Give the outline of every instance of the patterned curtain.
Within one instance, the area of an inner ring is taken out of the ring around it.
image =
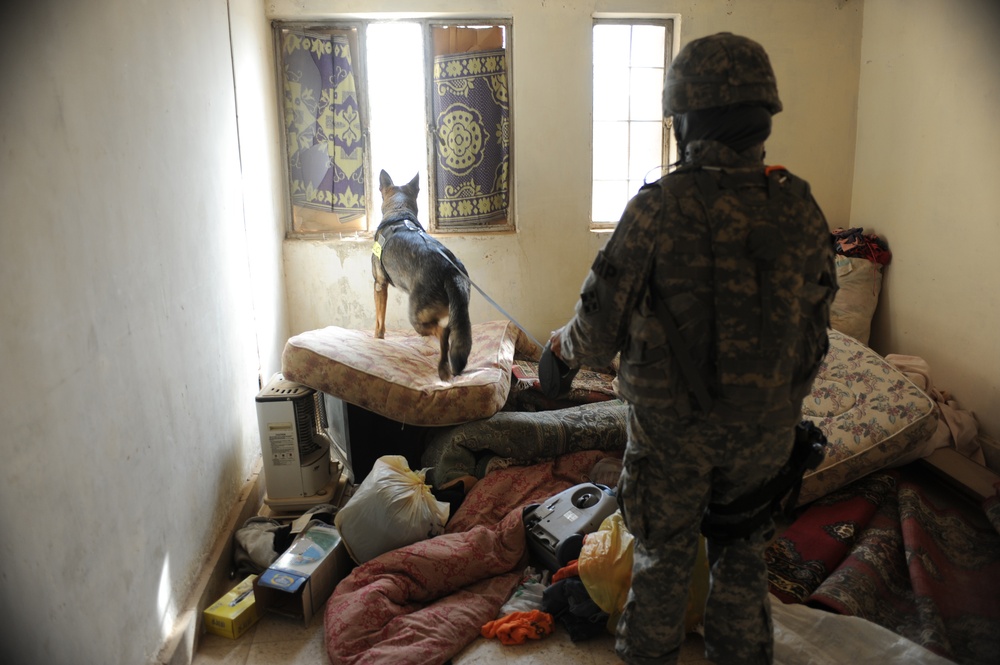
[[[508,164],[509,160],[508,103],[505,50],[499,50],[437,56],[434,60],[434,88],[433,109],[437,130],[436,194],[438,207],[438,222],[440,226],[479,225],[502,223],[506,220],[508,201]]]
[[[295,205],[339,214],[341,223],[365,213],[364,159],[361,122],[349,40],[346,36],[285,31],[282,36],[285,129],[287,133],[292,201]]]

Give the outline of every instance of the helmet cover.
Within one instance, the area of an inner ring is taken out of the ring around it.
[[[783,109],[777,92],[776,79],[767,54],[760,44],[748,38],[730,33],[724,32],[690,41],[669,65],[663,92],[663,110],[665,117],[694,110],[744,104],[764,106],[774,115]]]

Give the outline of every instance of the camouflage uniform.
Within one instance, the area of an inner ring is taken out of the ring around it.
[[[702,519],[708,504],[726,504],[768,482],[789,458],[802,403],[826,350],[829,304],[836,288],[829,228],[806,183],[783,170],[765,175],[762,143],[738,153],[716,140],[688,142],[682,167],[640,191],[629,203],[609,242],[598,255],[584,283],[574,318],[561,330],[560,356],[571,365],[604,366],[620,351],[619,394],[630,403],[629,437],[619,489],[619,502],[628,527],[636,538],[632,587],[617,632],[617,653],[628,663],[674,663],[684,639],[684,614]],[[769,521],[744,539],[707,539],[712,584],[706,608],[705,635],[707,656],[715,663],[771,663],[773,641],[763,550],[774,524]],[[771,76],[770,89],[759,87],[753,67],[740,73],[748,86],[732,85],[741,79],[723,76],[724,89],[701,89],[717,67],[733,67],[747,41],[730,35],[722,39],[723,55],[692,62],[689,44],[673,62],[698,75],[691,84],[665,91],[665,109],[676,113],[702,97],[730,103],[756,100],[773,113],[781,108]],[[709,386],[710,403],[703,401],[681,366],[684,356]],[[672,351],[671,326],[687,351]],[[751,42],[745,58],[758,57],[764,50]]]

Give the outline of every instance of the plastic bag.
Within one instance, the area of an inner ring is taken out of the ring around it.
[[[616,490],[623,466],[622,459],[615,457],[604,457],[595,464],[588,475],[589,479],[596,484],[606,486],[612,490]]]
[[[593,601],[605,612],[609,613],[608,630],[613,633],[623,610],[630,589],[633,560],[634,538],[625,525],[619,510],[603,520],[599,530],[586,536],[579,557],[579,575]],[[709,585],[709,569],[704,538],[699,536],[699,547],[687,600],[685,616],[685,632],[697,631],[702,624]]]
[[[706,544],[704,536],[699,536],[698,552],[692,574],[692,579],[687,601],[685,617],[685,632],[701,631],[704,621],[705,609],[709,588],[709,566],[707,556]]]
[[[542,606],[543,594],[549,583],[549,571],[544,569],[541,573],[529,566],[525,571],[520,583],[514,590],[510,597],[500,609],[497,616],[499,618],[515,612],[528,612],[534,610],[540,610]]]
[[[359,564],[387,552],[443,533],[451,511],[447,503],[437,501],[425,481],[426,469],[415,472],[410,470],[404,457],[396,455],[387,455],[377,459],[372,469],[350,499],[337,513],[334,522],[342,537],[349,554]]]
[[[591,598],[600,609],[609,614],[608,626],[612,633],[624,607],[630,586],[633,560],[633,536],[625,526],[619,510],[603,520],[598,530],[585,536],[582,548],[578,559],[580,577]]]

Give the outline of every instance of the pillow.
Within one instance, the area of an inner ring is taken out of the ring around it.
[[[803,505],[870,473],[906,460],[910,451],[919,446],[934,433],[938,424],[933,401],[904,374],[860,341],[835,330],[829,330],[830,347],[809,394],[803,401],[802,415],[820,428],[828,438],[825,458],[818,468],[805,474],[798,503]]]
[[[282,372],[285,378],[320,391],[398,422],[420,426],[448,426],[490,417],[502,408],[508,396],[514,355],[531,344],[513,324],[506,320],[472,325],[473,344],[467,366],[461,375],[444,382],[438,377],[439,343],[436,337],[423,337],[412,331],[387,331],[385,339],[375,339],[373,332],[331,327],[305,332],[288,339],[282,355]]]
[[[836,259],[837,280],[839,288],[830,307],[831,327],[838,331],[849,335],[867,345],[869,341],[872,320],[878,303],[883,277],[883,265],[863,258],[838,255]]]

